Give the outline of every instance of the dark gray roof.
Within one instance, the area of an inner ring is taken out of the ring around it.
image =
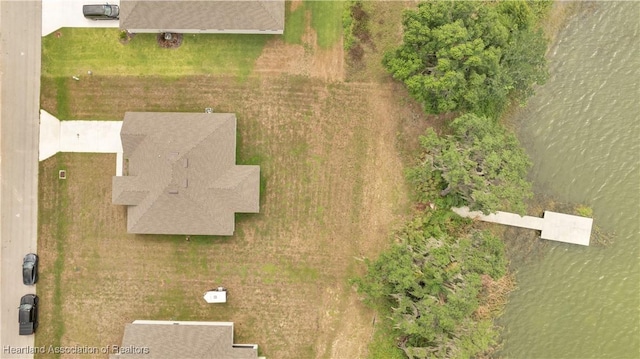
[[[258,359],[257,345],[241,345],[235,346],[233,342],[233,322],[181,322],[159,321],[135,321],[126,325],[121,347],[125,350],[132,348],[148,348],[148,353],[110,354],[110,359],[144,358],[149,359],[174,359],[178,358],[191,359]]]
[[[124,163],[123,176],[114,176],[112,183],[112,200],[114,204],[127,205],[127,228],[130,233],[201,235],[233,235],[235,212],[254,213],[259,212],[259,192],[260,166],[240,166],[235,164],[236,150],[236,118],[234,114],[206,113],[174,113],[126,112],[121,131]]]
[[[209,29],[216,32],[235,33],[260,33],[265,32],[283,34],[285,19],[285,0],[173,0],[169,1],[155,0],[120,0],[120,28],[129,30],[133,32],[163,32],[171,30],[178,32],[204,32]]]

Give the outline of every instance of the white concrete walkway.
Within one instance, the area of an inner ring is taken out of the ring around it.
[[[104,4],[108,1],[100,0],[96,1],[92,0],[42,0],[42,36],[45,36],[63,27],[79,27],[88,28],[92,27],[111,28],[119,28],[119,20],[105,20],[95,21],[84,18],[82,11],[82,6],[86,4]],[[119,5],[119,0],[110,0],[108,4]]]
[[[548,211],[545,211],[543,218],[529,216],[521,216],[517,214],[505,212],[498,212],[486,215],[479,211],[470,211],[468,207],[462,207],[458,208],[452,208],[454,212],[463,217],[489,222],[537,230],[541,230],[541,238],[561,242],[588,246],[589,244],[593,220],[589,218],[571,215]]]
[[[60,152],[101,153],[116,153],[116,175],[121,177],[122,173],[123,152],[120,134],[122,126],[122,121],[61,121],[52,115],[42,109],[40,112],[40,131],[39,160],[42,161]]]

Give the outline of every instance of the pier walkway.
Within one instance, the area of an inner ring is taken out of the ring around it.
[[[470,211],[468,207],[461,207],[459,208],[452,208],[454,212],[463,217],[475,219],[487,222],[495,223],[537,230],[541,230],[541,238],[561,242],[588,246],[589,244],[593,220],[589,218],[548,211],[545,211],[543,218],[528,216],[521,216],[517,214],[505,212],[498,212],[486,215],[479,211]]]

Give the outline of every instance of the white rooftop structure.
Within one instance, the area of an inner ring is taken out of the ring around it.
[[[218,288],[207,291],[204,295],[204,298],[207,303],[226,303],[226,293],[227,295],[226,289],[222,287],[218,287]]]

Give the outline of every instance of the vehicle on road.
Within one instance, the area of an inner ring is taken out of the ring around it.
[[[37,306],[39,299],[36,295],[32,294],[27,294],[22,297],[20,301],[19,312],[19,335],[29,335],[34,334],[37,328],[38,324],[38,313]]]
[[[83,14],[85,18],[93,20],[117,20],[119,17],[119,5],[101,4],[99,5],[83,5]]]
[[[38,278],[38,256],[33,253],[29,253],[24,257],[23,262],[22,270],[23,276],[23,283],[26,285],[33,285],[37,282]]]

